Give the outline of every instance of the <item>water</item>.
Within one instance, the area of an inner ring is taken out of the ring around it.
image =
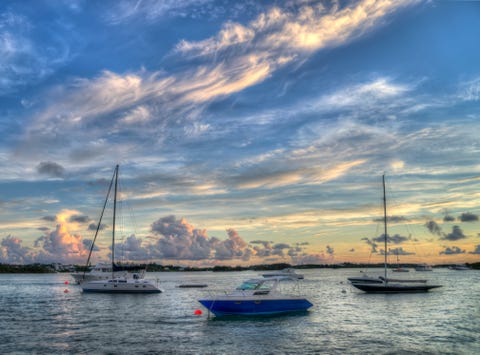
[[[383,295],[365,294],[351,287],[346,281],[346,276],[359,275],[358,270],[340,269],[301,270],[305,276],[302,291],[314,305],[309,312],[284,316],[251,318],[245,317],[208,319],[206,310],[202,316],[194,315],[195,309],[203,309],[196,300],[216,290],[229,290],[245,279],[258,276],[257,272],[199,273],[149,273],[149,279],[159,278],[164,293],[147,295],[83,294],[78,286],[63,284],[67,280],[72,281],[68,274],[25,275],[21,274],[0,274],[0,353],[75,354],[79,353],[138,354],[154,353],[203,354],[356,354],[407,354],[411,353],[434,354],[480,354],[480,271],[466,271],[438,270],[426,273],[410,272],[410,276],[425,277],[444,286],[425,294]],[[208,289],[184,289],[176,287],[183,282],[208,283]]]

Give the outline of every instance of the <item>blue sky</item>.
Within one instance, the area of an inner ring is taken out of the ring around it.
[[[480,253],[479,212],[480,44],[480,1],[309,1],[305,0],[277,1],[34,1],[1,1],[0,10],[0,262],[84,262],[115,164],[120,164],[121,195],[135,223],[126,223],[118,238],[124,260],[144,260],[185,265],[248,264],[265,262],[326,263],[349,261],[381,261],[383,257],[381,174],[386,174],[390,221],[388,254],[399,254],[405,262],[451,263],[477,260]],[[108,257],[110,221],[105,219],[95,259]]]

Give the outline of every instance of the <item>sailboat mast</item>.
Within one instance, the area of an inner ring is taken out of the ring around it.
[[[114,259],[115,251],[115,232],[116,212],[117,195],[118,183],[118,177],[119,165],[117,164],[115,168],[115,178],[114,195],[113,214],[113,218],[112,239],[112,280],[114,277],[114,263],[115,257]]]
[[[383,192],[384,222],[384,275],[386,281],[387,279],[387,220],[386,205],[386,201],[385,180],[385,175],[382,175]]]

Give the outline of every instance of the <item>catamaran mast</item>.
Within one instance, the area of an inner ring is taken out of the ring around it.
[[[115,179],[114,194],[113,215],[112,239],[112,279],[114,278],[114,274],[115,246],[115,232],[116,212],[117,195],[118,181],[118,177],[119,165],[117,164],[115,168]]]
[[[383,195],[384,215],[384,276],[386,281],[384,282],[387,282],[387,222],[386,205],[386,201],[385,180],[385,175],[382,175],[383,191]]]
[[[94,249],[95,242],[99,232],[101,225],[102,220],[105,210],[109,197],[113,183],[115,177],[117,172],[115,168],[115,170],[111,180],[102,210],[100,216],[97,226],[94,238],[90,247],[89,253],[84,271],[83,276],[82,278],[85,279],[85,275],[86,271],[88,268],[90,261],[93,249]],[[118,169],[118,164],[117,167]]]

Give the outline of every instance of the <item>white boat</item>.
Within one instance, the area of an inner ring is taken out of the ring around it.
[[[433,270],[432,266],[425,264],[415,265],[415,271],[422,272],[424,272],[433,271]]]
[[[364,282],[355,279],[353,283],[350,277],[349,280],[354,287],[368,293],[413,293],[426,292],[432,289],[442,287],[439,285],[431,285],[427,284],[427,280],[399,279],[387,278],[387,242],[388,238],[387,225],[387,210],[385,187],[385,175],[382,176],[383,190],[384,224],[384,276],[378,278],[382,281],[380,283],[368,276]]]
[[[118,183],[119,167],[120,166],[116,165],[108,190],[104,205],[101,213],[100,218],[87,261],[88,266],[90,259],[102,220],[103,215],[111,192],[112,186],[114,185],[113,217],[112,232],[111,261],[111,267],[110,265],[111,274],[109,278],[104,280],[93,280],[81,282],[82,292],[111,293],[158,293],[162,292],[154,283],[148,280],[141,278],[139,274],[133,274],[132,277],[128,277],[128,271],[133,269],[137,266],[127,265],[119,265],[115,264],[115,233],[116,211]],[[117,273],[123,273],[120,277]]]
[[[247,316],[257,316],[281,314],[294,312],[305,311],[314,305],[302,296],[282,294],[278,289],[279,282],[299,280],[288,277],[272,277],[247,280],[230,293],[225,293],[198,300],[209,311],[218,316],[230,316],[234,315]]]
[[[304,279],[304,275],[300,274],[297,274],[293,268],[286,268],[281,270],[269,272],[262,274],[262,276],[266,278],[273,277],[289,277],[295,279]]]
[[[85,281],[104,280],[109,280],[112,276],[112,265],[105,263],[99,263],[89,270],[90,271],[72,273],[71,276],[73,277],[76,284],[80,284]],[[115,271],[113,274],[115,278],[124,278],[139,279],[143,279],[146,271],[144,266],[139,265],[138,267],[133,270],[125,270]]]
[[[463,271],[467,270],[471,270],[471,268],[465,265],[452,265],[454,266],[449,266],[448,269],[452,270]]]

